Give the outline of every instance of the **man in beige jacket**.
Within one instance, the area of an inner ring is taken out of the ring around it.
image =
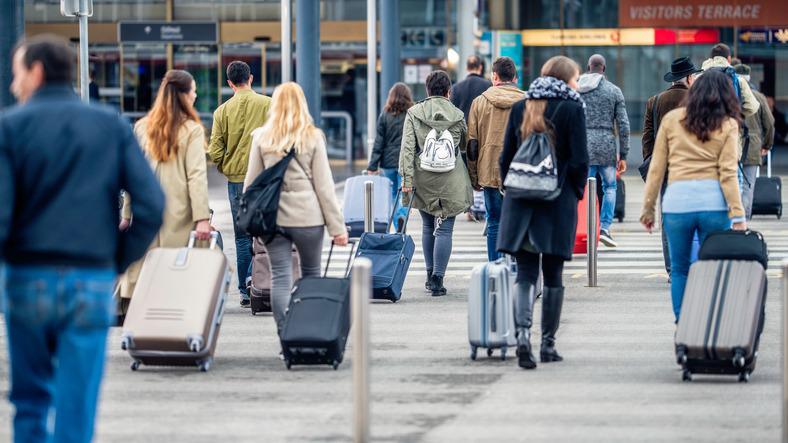
[[[516,67],[512,59],[508,57],[500,57],[494,63],[492,69],[493,85],[473,101],[468,118],[469,143],[468,148],[468,164],[471,183],[475,190],[483,190],[487,215],[487,244],[488,258],[491,262],[499,257],[496,246],[502,202],[501,185],[501,177],[499,169],[499,160],[502,148],[505,130],[507,125],[511,108],[515,103],[525,98],[524,92],[519,89],[516,83],[517,76]]]

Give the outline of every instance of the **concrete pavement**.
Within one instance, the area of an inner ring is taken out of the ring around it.
[[[633,175],[628,178],[627,221],[614,225],[614,235],[621,245],[617,251],[601,250],[599,288],[586,288],[583,257],[566,266],[567,297],[557,346],[567,360],[520,371],[512,357],[505,362],[483,357],[474,362],[468,359],[466,290],[472,266],[486,260],[482,225],[461,219],[456,223],[455,251],[446,280],[449,296],[433,299],[424,292],[419,217],[414,213],[410,230],[418,247],[400,303],[374,302],[371,307],[372,381],[372,434],[375,441],[417,442],[557,441],[733,441],[760,442],[777,441],[780,434],[781,338],[781,305],[779,273],[772,267],[766,325],[757,369],[750,384],[737,383],[735,378],[698,377],[691,383],[682,383],[672,350],[673,328],[667,281],[663,275],[658,235],[644,234],[636,221],[642,199],[642,183]],[[128,354],[120,350],[120,329],[112,330],[96,442],[210,442],[349,441],[351,437],[351,342],[338,372],[327,367],[297,367],[288,372],[277,357],[278,345],[271,316],[254,317],[237,305],[238,295],[234,288],[224,320],[214,365],[207,374],[190,369],[144,367],[131,373]],[[234,247],[225,187],[212,173],[211,204],[216,211],[216,223],[225,235],[225,250],[234,263]],[[788,256],[788,228],[774,218],[758,218],[751,226],[765,233],[774,261]],[[5,331],[0,329],[0,388],[5,396],[8,387]],[[9,441],[11,407],[0,401],[0,441]],[[533,342],[538,344],[540,308],[537,304]],[[341,253],[331,271],[338,272],[342,265]]]

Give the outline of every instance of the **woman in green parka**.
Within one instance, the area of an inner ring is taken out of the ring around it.
[[[434,71],[426,78],[426,87],[429,97],[409,109],[404,122],[399,167],[403,180],[403,195],[412,191],[413,208],[419,210],[422,220],[422,245],[426,264],[427,278],[426,288],[435,296],[446,295],[446,289],[443,285],[443,279],[451,253],[453,228],[456,216],[466,211],[472,205],[472,190],[467,170],[462,158],[467,140],[467,126],[462,112],[449,101],[448,96],[452,82],[445,71]],[[425,147],[438,146],[447,142],[450,136],[454,152],[448,161],[420,155]]]

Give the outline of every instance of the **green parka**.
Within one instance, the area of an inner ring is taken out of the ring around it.
[[[424,211],[434,216],[443,218],[452,217],[464,212],[472,205],[472,189],[468,173],[461,154],[465,153],[467,138],[467,127],[462,111],[457,108],[445,97],[433,96],[419,102],[408,110],[403,127],[399,164],[399,169],[403,179],[403,187],[415,188],[414,208]],[[418,155],[429,132],[433,128],[440,132],[448,129],[460,151],[457,156],[456,166],[452,171],[439,173],[422,170],[419,165]],[[405,196],[403,205],[409,201]]]

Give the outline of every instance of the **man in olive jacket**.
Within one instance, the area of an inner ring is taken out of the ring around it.
[[[446,290],[443,286],[443,278],[451,252],[451,241],[455,216],[468,210],[472,200],[472,190],[465,164],[459,155],[464,153],[467,140],[467,127],[461,111],[447,99],[451,85],[448,75],[443,71],[434,71],[426,79],[428,98],[411,107],[407,112],[403,128],[399,167],[403,180],[402,190],[404,194],[413,191],[413,195],[407,194],[407,198],[413,198],[413,208],[419,210],[422,218],[423,232],[422,240],[428,277],[427,287],[434,296],[446,295]],[[447,130],[451,135],[456,157],[453,169],[445,172],[431,172],[421,168],[419,155],[431,130],[440,134]]]
[[[516,83],[517,76],[516,67],[512,59],[508,57],[500,57],[494,62],[492,70],[493,85],[473,101],[468,120],[469,141],[467,157],[471,183],[474,189],[483,191],[487,218],[487,249],[489,261],[494,261],[501,255],[496,249],[502,202],[501,185],[501,175],[499,169],[499,161],[506,127],[513,104],[525,98],[525,93],[519,89]]]
[[[236,223],[240,198],[247,170],[251,140],[251,132],[265,124],[271,99],[252,90],[253,77],[247,64],[241,61],[232,61],[227,68],[227,82],[234,92],[234,96],[214,111],[213,127],[209,147],[209,156],[228,180],[228,195],[230,202],[235,236],[238,285],[241,295],[241,306],[249,308],[250,302],[246,284],[247,277],[250,273],[252,258],[252,242],[248,234],[239,229]]]

